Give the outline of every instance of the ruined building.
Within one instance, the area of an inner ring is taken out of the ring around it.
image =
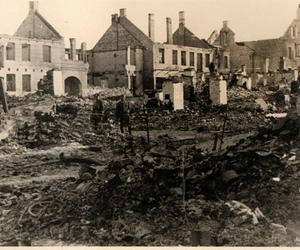
[[[13,36],[4,35],[0,35],[0,44],[1,48],[0,52],[0,77],[4,77],[5,87],[9,95],[23,95],[37,91],[39,87],[45,83],[52,85],[52,89],[55,95],[63,95],[67,94],[76,95],[84,94],[87,87],[87,77],[88,65],[86,61],[86,45],[83,43],[80,50],[76,50],[76,39],[70,39],[70,49],[65,49],[64,39],[41,15],[38,11],[38,2],[32,1],[29,4],[29,14],[19,27]]]
[[[90,66],[89,79],[91,84],[107,87],[126,87],[132,90],[136,94],[142,94],[145,89],[161,88],[162,82],[165,80],[175,76],[183,78],[183,81],[192,82],[197,81],[197,73],[208,72],[208,65],[213,59],[214,48],[204,40],[199,39],[190,31],[185,26],[184,12],[179,12],[179,28],[173,34],[172,29],[172,20],[168,17],[166,21],[167,39],[166,43],[155,43],[155,25],[154,14],[149,14],[148,19],[148,36],[145,34],[127,18],[126,9],[121,9],[119,14],[112,14],[111,25],[95,46],[89,53],[89,62]]]
[[[273,72],[297,68],[300,66],[300,5],[299,5],[296,18],[281,37],[275,39],[271,39],[243,42],[235,42],[234,33],[228,26],[227,21],[224,21],[223,26],[219,33],[215,30],[208,40],[210,43],[218,48],[217,64],[220,71],[235,71],[240,69],[244,64],[248,73],[255,72],[265,73],[269,72]]]
[[[162,44],[160,43],[155,43],[154,48],[154,64],[153,73],[156,86],[160,89],[162,82],[173,76],[181,78],[184,83],[195,84],[199,79],[203,73],[209,73],[208,65],[213,61],[214,49],[206,40],[200,39],[187,28],[185,24],[185,14],[182,10],[179,14],[179,27],[172,35],[172,25],[170,17],[166,19],[167,27],[167,42]]]

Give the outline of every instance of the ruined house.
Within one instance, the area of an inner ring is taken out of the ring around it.
[[[294,69],[300,66],[300,5],[299,5],[296,18],[281,37],[273,39],[260,40],[256,41],[236,42],[234,36],[234,32],[229,27],[227,21],[224,21],[223,26],[219,33],[215,30],[209,39],[208,39],[210,43],[218,48],[217,58],[217,62],[219,70],[224,72],[240,70],[243,64],[244,65],[248,73],[255,72],[263,73],[281,71],[283,70]]]
[[[167,32],[167,42],[162,44],[160,43],[155,43],[154,48],[154,74],[155,86],[159,88],[166,79],[173,77],[177,77],[187,84],[195,84],[201,77],[203,73],[209,73],[209,64],[213,61],[214,49],[206,40],[200,39],[187,28],[185,24],[185,13],[181,10],[179,13],[179,26],[176,31],[172,34],[172,21],[170,18],[166,18]]]
[[[76,50],[76,41],[74,38],[70,39],[70,49],[65,49],[64,39],[54,28],[53,26],[46,21],[38,11],[38,2],[34,1],[29,1],[29,11],[28,15],[19,27],[13,36],[5,35],[0,35],[1,56],[0,57],[0,77],[3,77],[6,90],[9,95],[21,96],[30,93],[36,92],[41,85],[46,84],[51,84],[54,95],[79,95],[83,94],[87,88],[87,77],[88,65],[86,61],[86,45],[83,43],[80,50]]]
[[[121,9],[119,14],[112,14],[111,25],[94,47],[88,54],[90,67],[89,80],[90,84],[106,87],[125,87],[131,89],[133,93],[138,95],[143,93],[147,89],[154,89],[161,88],[164,81],[173,77],[185,77],[189,83],[197,81],[197,73],[208,72],[208,65],[213,59],[214,48],[205,41],[198,38],[190,31],[185,26],[184,12],[179,12],[179,28],[173,34],[172,29],[172,19],[166,18],[167,41],[164,43],[159,43],[155,42],[155,25],[154,14],[148,14],[148,36],[145,34],[127,18],[126,9]]]

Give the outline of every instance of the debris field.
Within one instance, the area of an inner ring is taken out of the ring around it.
[[[126,90],[111,90],[99,94],[104,101],[105,118],[96,130],[89,121],[94,99],[93,94],[84,98],[29,95],[25,97],[12,97],[8,99],[10,113],[1,116],[1,124],[4,130],[10,123],[14,125],[7,137],[1,140],[0,149],[1,180],[0,187],[0,244],[4,246],[23,245],[29,243],[34,246],[45,245],[130,246],[187,246],[195,244],[206,246],[296,246],[298,234],[300,192],[299,171],[300,155],[298,138],[299,124],[296,112],[289,112],[287,117],[279,119],[269,119],[267,113],[286,112],[286,107],[277,100],[277,91],[264,89],[249,91],[236,86],[228,92],[229,102],[225,107],[211,106],[200,98],[181,111],[131,109],[130,117],[132,135],[121,133],[114,116],[116,101]],[[147,126],[149,130],[149,142],[147,138]]]

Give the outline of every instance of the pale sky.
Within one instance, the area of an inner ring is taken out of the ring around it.
[[[300,0],[39,0],[39,11],[57,30],[65,39],[72,37],[77,38],[77,46],[83,41],[87,42],[89,49],[93,47],[110,25],[111,21],[111,14],[118,13],[120,8],[127,8],[127,17],[141,29],[144,33],[148,34],[148,13],[155,13],[155,36],[156,42],[166,42],[166,17],[172,17],[173,32],[178,26],[178,11],[185,11],[186,25],[191,31],[199,37],[207,39],[213,30],[221,28],[223,20],[228,20],[230,26],[236,35],[236,41],[243,41],[274,38],[281,36],[295,17]],[[0,0],[1,17],[0,28],[0,34],[7,34],[12,35],[28,13],[29,0]],[[66,47],[70,46],[67,42]]]

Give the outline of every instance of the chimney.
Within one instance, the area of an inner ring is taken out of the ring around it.
[[[180,45],[184,46],[185,44],[185,13],[184,11],[180,11],[179,14],[179,30],[178,28],[179,34],[178,41],[178,45]]]
[[[185,26],[185,12],[184,11],[180,11],[179,14],[179,25],[182,26],[180,25]]]
[[[228,26],[228,21],[224,20],[223,23],[223,28],[227,28]]]
[[[300,4],[298,5],[297,14],[297,19],[300,20]]]
[[[34,13],[34,12],[38,11],[38,1],[30,1],[29,4],[29,11],[30,13]]]
[[[84,42],[82,42],[81,45],[81,57],[83,62],[87,62],[87,57],[86,52],[87,44]]]
[[[148,26],[149,36],[152,41],[156,40],[155,39],[155,36],[154,31],[155,33],[154,26],[154,14],[150,13],[148,15]]]
[[[172,19],[169,17],[166,18],[167,35],[167,44],[173,44],[173,40],[172,27]]]
[[[122,8],[121,10],[120,8],[120,17],[126,17],[127,16],[127,12],[126,8]]]
[[[72,61],[76,60],[76,39],[74,38],[70,38],[70,60],[74,60]]]
[[[112,14],[111,16],[111,20],[112,24],[119,22],[118,21],[118,14]]]

